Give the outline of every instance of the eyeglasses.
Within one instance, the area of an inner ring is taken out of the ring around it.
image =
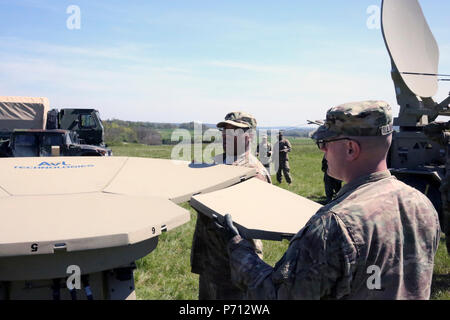
[[[317,140],[316,143],[319,149],[321,149],[321,150],[325,148],[327,143],[336,141],[347,140],[356,142],[359,146],[359,142],[355,140],[348,138],[339,138],[339,139],[321,140]]]

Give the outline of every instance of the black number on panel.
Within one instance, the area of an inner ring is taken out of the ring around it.
[[[38,250],[38,244],[37,243],[33,243],[31,246],[31,252],[37,252]]]

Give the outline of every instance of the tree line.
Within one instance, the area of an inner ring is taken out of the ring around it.
[[[173,130],[178,129],[194,130],[194,122],[184,123],[179,124],[169,123],[136,122],[113,119],[103,121],[103,125],[105,130],[105,143],[109,145],[124,143],[136,143],[150,145],[173,144],[179,143],[171,141],[171,134]],[[206,131],[209,127],[205,125],[202,125],[202,132]]]
[[[194,122],[182,123],[178,124],[174,123],[163,123],[141,122],[125,121],[123,120],[113,119],[102,121],[105,129],[105,142],[109,145],[119,144],[124,142],[129,143],[137,143],[149,145],[157,145],[166,144],[170,145],[177,144],[179,141],[171,141],[171,135],[174,129],[185,129],[191,131],[193,137]],[[296,128],[292,129],[284,130],[284,135],[291,137],[308,137],[312,129],[308,128]],[[202,133],[211,128],[212,127],[202,124]]]

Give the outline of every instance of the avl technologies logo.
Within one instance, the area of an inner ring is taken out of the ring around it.
[[[66,161],[59,162],[53,163],[55,162],[48,162],[44,161],[36,165],[27,166],[25,165],[18,165],[14,166],[14,169],[18,169],[39,170],[60,169],[74,169],[87,168],[91,168],[95,166],[96,165],[90,164],[86,164],[74,165],[66,163]]]

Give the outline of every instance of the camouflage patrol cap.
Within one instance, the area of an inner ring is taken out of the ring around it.
[[[393,133],[393,125],[392,110],[388,103],[381,101],[362,101],[360,102],[354,102],[343,104],[328,110],[325,122],[312,134],[311,138],[315,140],[324,140],[333,138],[339,136],[384,136]]]
[[[244,112],[240,112],[238,111],[236,112],[232,112],[228,113],[225,117],[225,121],[219,122],[216,127],[220,128],[225,127],[226,123],[234,126],[238,128],[244,128],[242,129],[248,128],[252,129],[256,128],[257,124],[256,119],[250,114]]]

